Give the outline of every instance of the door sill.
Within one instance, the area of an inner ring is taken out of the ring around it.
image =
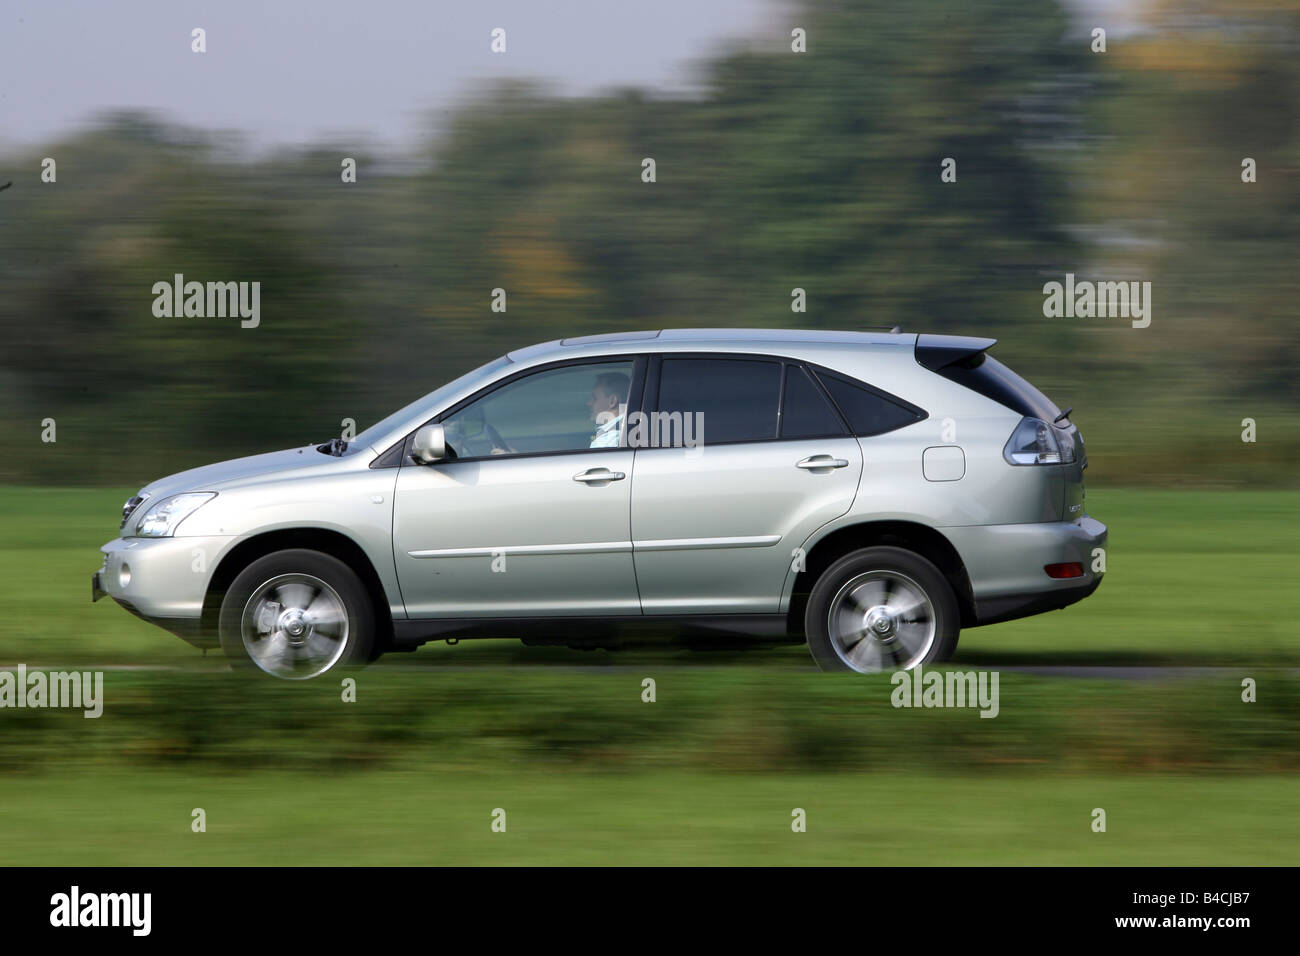
[[[682,632],[691,644],[696,636],[727,634],[757,638],[801,640],[788,634],[786,616],[782,614],[729,614],[683,615],[656,614],[652,615],[411,619],[394,621],[394,642],[400,649],[447,638],[464,639],[506,638],[522,640],[526,643],[593,644],[597,646],[632,642],[666,632]]]

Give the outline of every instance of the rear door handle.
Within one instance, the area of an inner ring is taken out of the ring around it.
[[[573,476],[574,481],[589,483],[616,481],[625,479],[626,475],[622,472],[614,472],[604,468],[592,469],[585,472]]]
[[[820,469],[842,468],[848,466],[849,462],[844,459],[832,458],[827,455],[818,455],[805,458],[796,463],[796,467],[807,470]]]

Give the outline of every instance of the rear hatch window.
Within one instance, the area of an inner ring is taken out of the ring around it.
[[[1051,400],[1029,382],[999,361],[983,352],[978,353],[935,370],[940,375],[1028,417],[1037,418],[1049,423],[1055,420],[1061,411]]]

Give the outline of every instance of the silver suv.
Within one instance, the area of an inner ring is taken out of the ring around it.
[[[235,664],[298,680],[440,639],[520,636],[525,642],[614,647],[647,622],[699,643],[738,638],[806,642],[821,668],[867,672],[945,660],[953,654],[960,630],[1068,606],[1091,594],[1100,583],[1108,531],[1084,512],[1085,445],[1066,413],[991,355],[992,339],[892,333],[687,329],[586,336],[516,350],[443,386],[355,436],[202,467],[155,481],[125,503],[119,538],[106,544],[92,591],[202,647],[220,646]]]

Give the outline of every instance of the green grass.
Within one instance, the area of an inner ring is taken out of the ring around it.
[[[0,774],[51,772],[76,766],[89,773],[130,766],[145,770],[171,767],[238,773],[276,769],[333,773],[383,769],[497,770],[720,770],[757,773],[891,771],[903,766],[924,773],[997,773],[1012,769],[1080,773],[1258,773],[1300,771],[1300,679],[1287,672],[1256,670],[1258,701],[1242,702],[1239,673],[1228,671],[1192,680],[1110,682],[1000,673],[997,717],[980,717],[978,708],[896,708],[890,675],[820,675],[730,666],[683,668],[649,664],[626,670],[435,668],[418,672],[372,669],[356,676],[356,702],[343,702],[338,679],[295,684],[220,673],[110,671],[104,678],[102,717],[87,720],[80,710],[8,709],[0,713],[8,732],[0,736]],[[656,702],[641,700],[644,677],[656,680]]]
[[[90,576],[100,565],[99,546],[117,536],[121,505],[136,489],[105,490],[8,488],[0,498],[0,525],[5,528],[0,560],[0,580],[5,581],[0,618],[0,663],[79,662],[114,664],[184,664],[198,657],[198,652],[158,628],[137,620],[107,599],[91,605]]]
[[[55,774],[5,781],[0,813],[0,862],[9,865],[192,865],[671,864],[1018,865],[1294,865],[1300,836],[1300,777],[1070,777],[1011,775],[994,778],[900,774],[552,773],[436,773],[412,769],[332,777],[275,772],[259,775],[197,775],[174,771],[86,776]],[[1107,814],[1105,834],[1091,831],[1092,811],[1100,806]],[[792,809],[807,812],[807,833],[791,832]],[[496,807],[506,811],[506,833],[493,833],[489,826]],[[207,832],[191,832],[192,809],[206,811]]]
[[[17,489],[2,496],[0,665],[167,667],[107,672],[103,718],[50,710],[0,710],[0,863],[95,864],[404,863],[721,863],[1294,864],[1299,857],[1300,679],[1279,668],[1300,665],[1300,589],[1294,588],[1296,492],[1090,491],[1088,509],[1112,528],[1107,579],[1095,597],[1066,610],[964,633],[955,666],[1170,664],[1222,667],[1194,679],[1139,681],[1050,678],[1003,672],[999,718],[982,720],[974,710],[901,710],[889,706],[889,676],[818,675],[803,647],[691,653],[675,649],[580,652],[500,641],[430,646],[359,673],[357,703],[341,703],[337,679],[300,685],[238,679],[179,640],[88,594],[100,544],[116,535],[115,513],[131,490]],[[791,808],[808,810],[809,832],[790,833]],[[1258,679],[1259,703],[1241,702],[1240,680]],[[192,808],[208,811],[208,833],[189,832]],[[508,811],[507,834],[488,829],[495,806]],[[658,681],[656,704],[640,702],[641,679]],[[1089,829],[1094,806],[1108,811],[1108,833]]]
[[[0,864],[128,865],[385,864],[1074,864],[1175,865],[1294,864],[1299,855],[1300,679],[1276,671],[1260,672],[1260,702],[1242,703],[1235,673],[1186,681],[1084,681],[1002,674],[999,717],[983,720],[974,709],[907,710],[890,707],[890,678],[804,674],[739,665],[645,668],[658,681],[655,704],[640,701],[641,669],[493,668],[371,669],[358,678],[356,703],[342,703],[336,682],[289,684],[214,673],[109,672],[102,717],[90,721],[71,711],[7,710],[0,749]],[[790,832],[791,810],[808,811],[808,833]],[[208,833],[190,832],[191,810],[207,812]],[[506,809],[507,833],[490,832],[492,810]],[[1089,829],[1097,806],[1108,813],[1105,835]]]

